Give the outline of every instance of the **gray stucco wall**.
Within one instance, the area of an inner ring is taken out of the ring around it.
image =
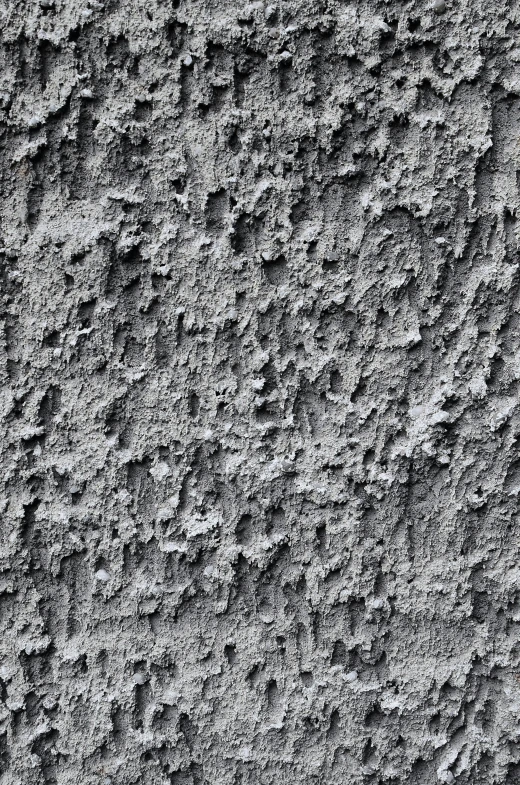
[[[3,1],[0,83],[1,442],[0,501],[0,782],[4,785],[403,785],[520,783],[520,672],[519,451],[520,304],[517,212],[520,159],[520,8],[513,3],[292,0],[244,5],[231,0]]]

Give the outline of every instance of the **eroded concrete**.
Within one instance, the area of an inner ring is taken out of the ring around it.
[[[4,2],[2,12],[1,125],[2,416],[0,627],[0,771],[7,784],[216,785],[401,785],[518,783],[520,694],[518,541],[520,328],[517,209],[520,126],[519,11],[509,2],[254,2],[85,2]]]

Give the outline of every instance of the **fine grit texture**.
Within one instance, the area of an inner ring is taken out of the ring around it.
[[[520,71],[520,9],[514,2],[465,0],[278,0],[245,4],[232,0],[2,0],[0,86],[1,436],[0,507],[0,782],[4,785],[515,785],[520,782],[520,593],[518,497],[520,490],[520,271],[519,267]]]

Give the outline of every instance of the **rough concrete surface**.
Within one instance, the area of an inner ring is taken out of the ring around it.
[[[509,2],[283,0],[242,4],[234,0],[4,0],[0,7],[1,279],[0,663],[0,782],[4,785],[404,785],[520,783],[520,593],[518,499],[520,491],[520,271],[519,267],[520,71],[520,6]]]

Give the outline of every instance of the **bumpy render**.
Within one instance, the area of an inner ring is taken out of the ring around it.
[[[451,785],[520,784],[520,593],[518,499],[520,491],[520,281],[518,228],[520,149],[520,9],[514,2],[278,0],[242,5],[234,0],[2,0],[0,92],[1,413],[3,420],[0,481],[0,782],[4,785]]]

